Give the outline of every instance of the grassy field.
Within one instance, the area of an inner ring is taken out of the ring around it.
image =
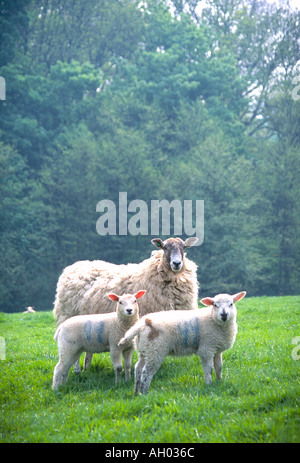
[[[195,356],[181,358],[167,357],[153,380],[148,395],[133,397],[133,379],[128,385],[123,381],[117,388],[114,384],[114,374],[109,354],[95,355],[90,369],[77,377],[71,370],[68,383],[57,392],[51,391],[52,373],[57,360],[57,347],[53,339],[55,328],[52,312],[29,314],[0,314],[0,335],[5,341],[6,358],[0,361],[0,442],[94,442],[127,443],[264,442],[300,442],[300,359],[300,338],[297,345],[292,343],[293,339],[300,335],[300,296],[274,298],[246,298],[237,304],[239,329],[235,345],[224,354],[223,380],[206,387],[204,380],[200,359]]]

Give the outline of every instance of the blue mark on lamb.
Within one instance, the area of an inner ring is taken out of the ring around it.
[[[83,328],[85,335],[87,341],[90,342],[92,341],[92,327],[93,329],[94,336],[96,335],[97,342],[100,344],[104,343],[103,342],[103,337],[105,329],[105,325],[103,321],[99,321],[93,324],[91,320],[87,320],[89,321],[86,321],[83,327]]]
[[[199,343],[199,332],[200,334],[199,326],[199,322],[197,318],[196,317],[189,320],[178,323],[177,327],[179,332],[181,336],[182,342],[184,347],[190,347],[197,348],[197,347]]]
[[[86,338],[88,342],[91,342],[91,335],[92,327],[92,323],[89,319],[88,321],[86,321],[83,328]]]
[[[103,342],[103,336],[105,328],[105,325],[103,321],[100,321],[94,324],[94,330],[96,334],[97,338],[97,342],[100,344],[104,343]]]

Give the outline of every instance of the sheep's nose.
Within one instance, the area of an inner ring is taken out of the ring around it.
[[[222,320],[225,321],[226,321],[228,316],[226,312],[222,312],[221,315]]]
[[[130,314],[132,314],[132,309],[127,309],[127,313]]]
[[[178,268],[180,266],[181,262],[182,261],[174,260],[173,259],[172,263],[175,268]]]

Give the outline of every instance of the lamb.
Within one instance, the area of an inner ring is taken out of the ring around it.
[[[30,306],[28,306],[27,308],[26,306],[26,310],[22,313],[35,313],[36,311],[35,312],[34,307]]]
[[[214,367],[217,381],[221,379],[222,365],[222,352],[232,347],[234,343],[237,331],[236,314],[236,308],[234,304],[245,296],[247,292],[243,291],[234,295],[224,294],[217,295],[213,298],[209,297],[201,299],[201,303],[210,307],[187,311],[177,311],[153,313],[144,316],[131,328],[119,342],[120,348],[137,335],[137,347],[139,358],[135,366],[135,395],[139,392],[144,394],[148,392],[151,381],[167,354],[182,356],[194,353],[200,355],[206,383],[211,385],[212,379],[212,372]]]
[[[195,263],[185,257],[185,249],[189,248],[197,242],[198,238],[190,236],[186,241],[176,238],[170,238],[164,241],[159,238],[152,239],[152,244],[159,249],[152,252],[151,256],[138,264],[117,265],[100,260],[92,261],[79,261],[65,268],[58,281],[54,311],[54,315],[58,325],[70,317],[81,314],[107,313],[113,311],[105,296],[109,291],[117,294],[134,293],[141,287],[147,290],[147,294],[140,304],[140,316],[150,312],[163,310],[196,309],[198,305],[198,292],[197,267]],[[85,369],[90,363],[93,355],[87,354],[85,361]],[[80,373],[79,362],[76,362],[75,371]]]
[[[111,359],[114,367],[116,384],[119,382],[122,370],[122,353],[124,358],[125,378],[126,381],[130,379],[131,365],[131,361],[134,348],[134,343],[131,341],[124,343],[122,347],[118,347],[118,342],[125,333],[139,318],[139,311],[137,300],[146,294],[144,290],[140,290],[135,295],[127,294],[120,296],[113,293],[108,294],[108,298],[118,302],[117,311],[112,313],[104,314],[80,315],[69,318],[58,327],[54,336],[54,340],[58,342],[59,357],[59,361],[55,367],[54,372],[52,389],[57,389],[61,384],[66,382],[70,368],[76,362],[83,351],[90,352],[106,352],[110,351]]]

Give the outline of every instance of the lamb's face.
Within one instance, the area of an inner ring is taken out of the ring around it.
[[[210,297],[206,297],[201,299],[201,303],[207,306],[212,306],[213,314],[214,318],[220,323],[226,323],[230,320],[236,316],[236,308],[234,303],[242,299],[246,294],[245,290],[241,292],[233,295],[225,294],[217,294],[214,298]]]
[[[164,250],[164,257],[163,257],[167,264],[174,273],[177,273],[181,271],[184,265],[184,250],[188,247],[192,246],[199,240],[195,237],[190,237],[185,242],[179,238],[170,238],[164,241],[158,238],[152,239],[152,244],[158,248]]]
[[[141,290],[134,294],[135,295],[129,294],[125,294],[121,296],[119,296],[113,293],[108,294],[107,296],[112,300],[118,302],[117,312],[122,318],[123,316],[128,317],[137,316],[139,312],[138,304],[137,303],[137,299],[143,297],[146,292],[145,290]]]
[[[220,322],[225,323],[229,321],[231,319],[236,315],[236,309],[232,296],[226,294],[222,294],[217,296],[216,296],[213,301],[213,308],[215,316]]]
[[[135,296],[131,295],[124,295],[119,298],[119,301],[118,310],[121,315],[127,317],[131,317],[137,314],[138,310],[138,306],[137,301]]]

